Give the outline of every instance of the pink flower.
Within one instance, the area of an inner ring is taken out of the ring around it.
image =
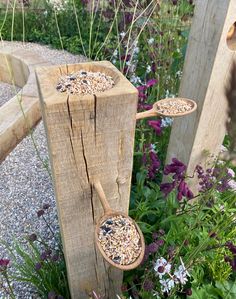
[[[148,88],[144,85],[140,86],[137,87],[137,88],[139,92],[142,91],[144,91]]]
[[[152,121],[148,121],[148,125],[152,127],[155,131],[157,135],[161,135],[162,130],[161,127],[161,120],[150,120]]]
[[[3,271],[5,271],[6,270],[8,265],[9,265],[10,261],[9,259],[0,259],[0,272]]]
[[[158,81],[155,79],[151,79],[147,81],[146,86],[148,88],[154,86],[156,84],[157,84]]]
[[[145,93],[139,92],[139,98],[143,100],[147,99],[147,95],[143,94]]]

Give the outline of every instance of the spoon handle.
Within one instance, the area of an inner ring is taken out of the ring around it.
[[[99,196],[100,201],[103,207],[105,214],[107,214],[113,211],[111,210],[113,209],[111,209],[106,197],[106,196],[103,189],[101,184],[100,181],[95,181],[93,184],[93,185]]]
[[[157,116],[159,115],[157,111],[154,109],[149,110],[144,112],[141,112],[136,114],[136,120],[147,118]]]

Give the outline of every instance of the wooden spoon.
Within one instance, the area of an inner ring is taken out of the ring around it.
[[[133,219],[131,218],[127,215],[121,212],[118,212],[111,209],[107,200],[103,189],[100,182],[99,181],[95,181],[93,185],[99,196],[102,205],[104,210],[104,214],[98,221],[95,230],[95,241],[97,245],[97,246],[105,260],[113,266],[121,270],[130,270],[135,268],[139,266],[143,259],[145,251],[145,243],[143,235],[140,229]],[[103,249],[98,238],[99,233],[101,225],[109,218],[113,217],[115,216],[122,216],[130,220],[134,225],[140,237],[140,240],[141,252],[138,258],[132,263],[127,265],[123,265],[116,263],[107,256],[103,250]]]
[[[136,115],[136,120],[152,117],[158,116],[167,117],[178,117],[187,115],[193,112],[197,109],[197,105],[196,102],[190,99],[184,98],[165,98],[167,99],[163,99],[153,104],[153,108],[147,111],[138,113]],[[158,106],[161,104],[164,104],[170,102],[174,102],[178,103],[179,102],[183,102],[183,101],[192,106],[191,110],[179,113],[170,112],[168,113],[164,113],[160,112],[160,110]]]

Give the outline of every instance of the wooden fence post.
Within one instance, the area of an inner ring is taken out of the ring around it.
[[[96,221],[102,214],[102,208],[97,195],[93,190],[91,183],[94,177],[99,178],[112,208],[128,213],[129,202],[135,129],[138,92],[128,81],[110,62],[90,62],[73,65],[45,67],[36,70],[36,74],[41,102],[42,112],[48,140],[50,159],[53,173],[54,185],[56,195],[58,212],[71,294],[72,298],[88,298],[88,294],[95,290],[106,298],[116,298],[115,294],[119,294],[122,281],[122,272],[113,268],[105,262],[95,246],[94,239],[94,230]],[[89,71],[100,71],[112,76],[115,82],[115,86],[109,90],[95,95],[69,95],[57,92],[56,87],[59,77],[63,74],[71,73],[82,69]]]
[[[188,165],[188,174],[192,173],[196,165],[200,163],[204,166],[206,159],[205,150],[214,155],[218,155],[225,133],[225,124],[227,116],[227,102],[224,94],[225,86],[227,82],[233,60],[236,56],[235,55],[236,46],[231,43],[229,48],[227,44],[227,33],[236,20],[236,0],[198,0],[196,4],[194,17],[190,33],[184,68],[179,94],[179,96],[190,98],[197,102],[198,108],[196,112],[186,117],[174,120],[167,155],[167,163],[174,157],[176,157]]]

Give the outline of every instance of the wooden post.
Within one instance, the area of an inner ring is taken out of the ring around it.
[[[183,74],[179,94],[179,96],[186,97],[194,100],[198,103],[198,108],[196,112],[186,117],[175,120],[173,126],[170,139],[167,156],[167,163],[174,157],[176,157],[188,165],[188,173],[191,174],[197,164],[204,164],[207,158],[204,152],[206,151],[214,155],[218,155],[225,133],[225,124],[227,116],[227,103],[224,92],[233,59],[236,57],[235,52],[236,48],[227,45],[227,34],[231,26],[236,20],[236,0],[198,0],[196,3],[195,13],[190,33]]]
[[[138,93],[128,80],[109,62],[91,62],[58,67],[49,67],[37,69],[36,74],[40,96],[44,122],[46,129],[55,190],[62,237],[71,294],[72,298],[88,298],[88,294],[95,290],[106,298],[116,298],[116,294],[119,294],[122,281],[122,273],[106,263],[95,246],[94,239],[94,231],[96,222],[103,212],[97,193],[93,190],[92,185],[93,178],[99,178],[112,209],[127,213],[129,204],[135,128]],[[69,95],[57,92],[56,87],[60,75],[74,72],[81,69],[92,71],[100,71],[112,76],[116,85],[111,89],[95,95]]]

